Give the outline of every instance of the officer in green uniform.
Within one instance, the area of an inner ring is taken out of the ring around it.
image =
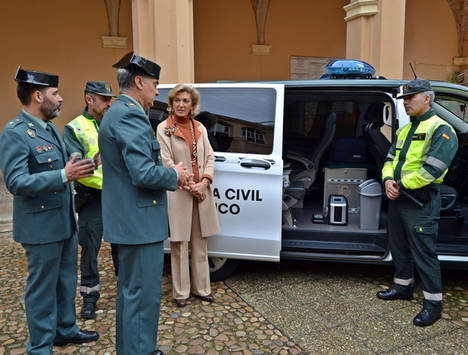
[[[164,168],[161,161],[159,144],[155,137],[148,117],[145,111],[151,107],[158,92],[157,87],[160,70],[158,65],[142,57],[129,53],[113,66],[119,68],[117,78],[121,93],[103,118],[99,132],[99,143],[104,177],[102,195],[102,210],[105,241],[116,244],[119,262],[119,270],[116,303],[116,350],[119,355],[139,355],[162,354],[161,350],[156,350],[163,264],[163,241],[168,237],[168,224],[166,190],[176,190],[179,185],[188,185],[188,172],[181,162],[173,168]]]
[[[99,164],[92,176],[80,179],[74,184],[76,193],[75,198],[77,212],[79,217],[78,221],[79,227],[78,240],[81,247],[81,257],[80,261],[81,279],[80,292],[83,298],[83,304],[80,315],[83,319],[91,319],[95,317],[95,309],[96,303],[100,296],[100,288],[97,257],[100,249],[103,232],[101,206],[102,174],[102,168]],[[105,112],[110,108],[113,95],[110,84],[102,81],[88,81],[85,87],[84,95],[86,106],[82,114],[67,124],[64,129],[63,139],[69,155],[77,151],[83,158],[92,159],[99,153],[98,143],[98,133],[101,120]],[[116,274],[118,269],[115,248],[111,248]]]
[[[440,266],[435,250],[440,212],[440,185],[457,150],[458,145],[456,133],[450,125],[436,115],[431,107],[434,97],[434,93],[429,82],[421,79],[415,79],[403,87],[403,94],[398,98],[403,98],[405,110],[412,121],[397,131],[397,138],[389,150],[382,172],[386,194],[389,199],[388,230],[393,261],[395,269],[393,286],[387,290],[378,292],[377,297],[384,300],[404,299],[409,300],[413,299],[414,279],[413,268],[416,267],[421,280],[424,299],[422,311],[412,320],[415,326],[428,326],[440,319],[442,310],[442,288]],[[415,205],[410,198],[415,198],[424,204],[421,208]]]
[[[19,67],[14,80],[18,82],[17,95],[23,106],[21,112],[6,125],[0,137],[0,163],[7,189],[14,195],[13,230],[14,240],[21,243],[26,252],[29,275],[27,281],[25,300],[26,314],[30,337],[27,347],[28,354],[52,354],[53,345],[61,346],[71,343],[84,343],[98,340],[98,333],[80,330],[76,324],[75,301],[77,278],[77,242],[75,213],[71,182],[91,175],[95,167],[89,159],[76,162],[74,157],[67,162],[68,156],[57,129],[51,120],[58,115],[63,101],[58,92],[58,76],[40,72],[24,70]]]

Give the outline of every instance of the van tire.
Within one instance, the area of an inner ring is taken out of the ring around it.
[[[233,259],[224,258],[216,257],[209,257],[209,261],[210,279],[213,282],[222,281],[226,279],[234,272],[238,265],[240,261]]]

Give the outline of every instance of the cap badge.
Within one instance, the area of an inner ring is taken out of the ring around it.
[[[111,92],[111,88],[109,84],[107,82],[105,85],[105,89],[107,92]]]

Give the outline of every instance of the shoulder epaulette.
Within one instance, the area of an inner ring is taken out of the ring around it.
[[[11,128],[15,127],[20,124],[25,122],[19,118],[15,118],[11,120],[7,125],[7,127],[11,127]]]

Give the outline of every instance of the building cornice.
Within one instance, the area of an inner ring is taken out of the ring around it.
[[[349,21],[355,18],[367,16],[373,16],[379,12],[378,7],[378,0],[356,0],[343,7],[347,14],[344,20]]]

